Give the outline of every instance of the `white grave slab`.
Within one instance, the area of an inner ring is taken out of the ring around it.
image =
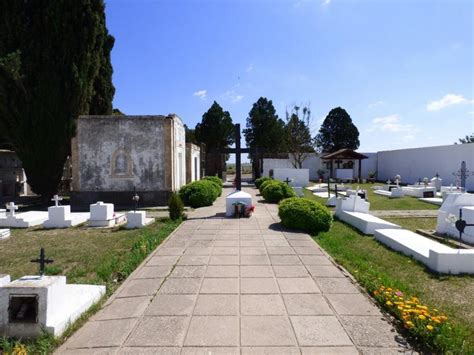
[[[474,274],[474,250],[455,249],[410,231],[402,229],[384,229],[382,230],[376,230],[374,236],[377,240],[394,250],[401,252],[406,255],[410,256],[426,265],[430,269],[440,273],[445,273],[456,274],[465,273]]]
[[[144,211],[129,211],[126,216],[127,218],[127,222],[126,229],[142,228],[154,222],[156,220],[153,218],[147,218],[146,216],[146,212]]]
[[[48,208],[48,219],[43,224],[43,228],[66,228],[78,225],[86,222],[90,217],[90,213],[71,213],[70,206],[52,206]]]
[[[48,218],[48,213],[41,211],[32,211],[16,214],[13,209],[12,211],[7,213],[7,217],[0,219],[0,227],[19,228],[27,228],[43,224]]]
[[[226,216],[229,217],[233,217],[235,212],[235,208],[233,204],[239,202],[245,203],[248,207],[252,205],[252,198],[250,194],[243,191],[234,191],[226,196]]]
[[[391,229],[402,228],[395,224],[389,222],[382,219],[366,213],[356,212],[342,211],[337,217],[341,220],[351,225],[356,228],[364,234],[369,235],[373,235],[376,229]]]
[[[9,238],[11,233],[10,230],[11,229],[0,229],[0,240],[8,239]]]
[[[433,197],[435,198],[420,198],[417,200],[435,205],[441,206],[443,202],[443,199],[438,197]]]
[[[441,191],[442,185],[442,179],[438,177],[433,177],[430,184],[435,187],[437,191]]]
[[[455,222],[459,217],[459,210],[462,209],[463,213],[463,219],[469,224],[474,223],[474,194],[448,194],[445,200],[441,206],[438,212],[437,224],[436,231],[441,234],[446,234],[452,238],[459,239],[459,233],[455,226]],[[464,241],[470,244],[474,244],[474,227],[466,227],[462,237]]]
[[[0,219],[5,218],[6,218],[6,209],[0,209]]]
[[[306,187],[306,189],[314,193],[315,192],[322,192],[326,191],[327,193],[327,184],[318,184],[308,187]]]
[[[273,174],[274,179],[279,179],[277,180],[285,181],[288,179],[291,181],[290,186],[301,187],[305,187],[309,185],[309,169],[304,169],[282,168],[273,169],[274,176]]]
[[[91,227],[113,227],[122,224],[126,222],[126,218],[125,214],[116,214],[114,211],[114,204],[109,203],[105,203],[101,201],[97,201],[99,202],[90,205],[90,218],[88,224]]]
[[[0,287],[0,334],[8,337],[33,338],[40,336],[45,331],[55,336],[60,336],[68,326],[76,320],[105,294],[106,286],[66,284],[66,276],[25,276],[20,279],[7,283]]]
[[[405,195],[419,198],[436,197],[436,187],[432,186],[407,186],[402,188]],[[433,196],[429,196],[427,195],[432,195]]]
[[[404,196],[404,191],[400,188],[393,188],[389,191],[390,190],[375,190],[374,193],[379,195],[388,197],[389,198],[399,198]]]
[[[0,287],[2,287],[2,286],[11,282],[10,275],[4,274],[0,274]]]

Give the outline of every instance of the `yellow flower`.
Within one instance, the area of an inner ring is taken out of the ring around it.
[[[407,321],[406,324],[407,326],[412,327],[413,325],[414,324],[410,321]]]
[[[423,315],[419,315],[418,318],[421,320],[423,320],[427,318]]]
[[[403,310],[403,307],[399,306],[398,307],[397,306],[398,310]]]
[[[432,331],[434,329],[433,326],[429,325],[427,325],[426,328],[430,331]]]
[[[390,301],[388,301],[387,300],[386,305],[391,306],[394,304]]]

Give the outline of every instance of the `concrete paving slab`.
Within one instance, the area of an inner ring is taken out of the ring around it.
[[[224,295],[206,294],[202,294],[198,296],[196,305],[194,311],[194,315],[220,316],[227,315],[239,315],[239,295]]]
[[[284,294],[283,298],[289,315],[333,315],[334,313],[325,299],[322,295],[316,294]]]
[[[143,317],[126,342],[125,346],[181,346],[186,333],[187,326],[189,321],[188,317],[164,316],[160,316],[156,317]]]
[[[240,311],[242,315],[286,315],[286,310],[281,295],[277,294],[272,294],[268,295],[242,295],[240,299],[241,304]]]
[[[352,342],[342,326],[335,316],[292,316],[290,318],[295,331],[298,342],[301,346],[329,346],[352,345]]]
[[[287,317],[281,316],[241,316],[241,346],[287,346],[296,345],[296,339]]]
[[[147,316],[172,316],[191,315],[195,303],[196,295],[178,295],[158,294],[149,305],[146,309],[145,314]]]
[[[235,316],[195,316],[192,317],[188,332],[185,341],[185,346],[239,346],[239,317]]]

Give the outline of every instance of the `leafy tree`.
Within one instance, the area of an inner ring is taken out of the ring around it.
[[[1,15],[0,20],[0,129],[17,153],[22,162],[32,189],[46,200],[56,191],[62,175],[64,162],[70,151],[70,141],[75,132],[74,119],[81,114],[96,113],[111,113],[111,102],[114,90],[111,81],[110,51],[113,45],[113,39],[107,32],[105,21],[105,9],[103,0],[48,0],[20,1],[0,0]]]
[[[261,96],[254,104],[247,118],[246,128],[243,132],[245,136],[247,147],[254,149],[261,149],[260,152],[250,154],[255,178],[260,177],[261,165],[263,157],[269,157],[273,153],[277,153],[285,150],[285,141],[283,140],[285,123],[278,116],[273,105],[272,101]]]
[[[195,136],[195,129],[191,129],[185,124],[184,123],[185,133],[185,139],[186,143],[189,143],[198,144],[198,143]]]
[[[310,130],[311,118],[311,110],[306,106],[301,109],[300,107],[295,105],[291,112],[286,112],[287,121],[286,126],[286,144],[290,159],[294,167],[300,170],[304,161],[309,155],[309,154],[314,152],[313,138],[312,138]]]
[[[320,152],[330,153],[345,148],[356,150],[360,145],[359,136],[359,132],[356,126],[354,125],[350,116],[343,108],[338,107],[331,110],[326,117],[315,139],[316,145]]]
[[[228,147],[235,142],[235,132],[231,117],[229,112],[224,110],[215,100],[214,102],[207,112],[203,115],[201,123],[198,123],[195,128],[195,137],[197,141],[206,145],[206,159],[205,163],[206,167],[206,175],[210,176],[217,175],[222,178],[222,172],[225,171],[225,156],[217,152],[218,151]]]
[[[460,138],[459,141],[460,144],[465,144],[474,143],[474,134],[473,132],[470,136],[468,135],[465,136],[465,138]],[[457,142],[454,144],[458,144]]]

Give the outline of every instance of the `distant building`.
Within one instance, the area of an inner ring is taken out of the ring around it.
[[[199,146],[191,143],[186,143],[186,184],[200,179],[201,177],[201,150]]]

